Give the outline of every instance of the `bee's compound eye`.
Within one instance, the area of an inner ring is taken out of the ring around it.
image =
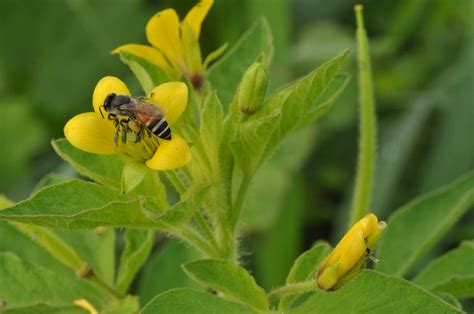
[[[111,104],[113,100],[116,96],[116,94],[114,93],[110,94],[106,97],[106,98],[104,102],[104,108],[107,112],[110,109],[111,105]]]

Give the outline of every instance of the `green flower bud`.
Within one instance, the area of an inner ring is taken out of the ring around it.
[[[257,111],[262,105],[266,94],[268,83],[267,73],[263,64],[258,62],[256,62],[249,67],[244,74],[236,96],[236,104],[239,110],[242,115],[251,115]]]

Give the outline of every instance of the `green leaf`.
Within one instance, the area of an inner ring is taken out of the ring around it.
[[[138,281],[138,294],[140,298],[140,303],[143,305],[149,302],[152,298],[158,294],[174,288],[187,287],[198,287],[184,272],[180,265],[187,262],[199,258],[198,253],[191,247],[182,243],[181,241],[174,239],[169,239],[159,249],[154,256],[152,256],[144,267],[142,272]]]
[[[55,306],[42,303],[23,307],[17,307],[8,309],[1,312],[3,314],[33,314],[31,313],[38,314],[85,314],[88,312],[83,309],[77,306],[73,305]]]
[[[69,143],[65,138],[60,138],[62,139],[53,140],[52,145],[57,154],[71,165],[78,173],[99,183],[119,188],[121,180],[122,170],[125,164],[123,159],[117,155],[99,155],[85,152],[76,148]]]
[[[226,261],[209,259],[205,259],[184,264],[183,269],[190,277],[199,283],[223,293],[224,298],[242,303],[247,304],[257,309],[265,311],[268,310],[269,306],[264,290],[256,284],[255,279],[244,269],[234,265]]]
[[[57,227],[70,229],[93,228],[104,226],[129,227],[159,227],[158,223],[153,221],[150,217],[141,210],[139,200],[128,195],[120,194],[109,188],[79,180],[72,180],[44,188],[30,198],[18,203],[11,207],[0,212],[0,219],[29,223],[49,227]]]
[[[467,241],[462,243],[459,247],[430,262],[413,280],[413,282],[428,289],[438,292],[446,292],[458,298],[474,297],[474,241]]]
[[[74,280],[63,277],[37,265],[21,260],[13,254],[7,253],[0,253],[0,285],[0,295],[3,300],[7,304],[7,308],[33,305],[39,303],[47,303],[53,305],[71,305],[74,300],[79,299],[85,299],[90,302],[93,306],[100,310],[106,303],[111,301],[111,297],[103,291],[86,281],[78,279]]]
[[[142,182],[146,175],[150,170],[145,164],[132,161],[128,161],[130,162],[125,163],[122,174],[121,179],[121,191],[124,193],[128,193],[135,188]]]
[[[127,64],[135,75],[143,89],[145,94],[149,94],[153,88],[160,84],[170,81],[169,76],[160,68],[144,59],[126,52],[120,52],[120,57],[123,63]]]
[[[189,314],[212,313],[224,313],[228,314],[247,313],[257,313],[257,312],[243,305],[227,301],[212,294],[198,291],[186,288],[170,290],[157,296],[152,300],[141,310],[140,314],[153,314],[157,313],[170,314],[174,313],[179,314],[185,313]]]
[[[314,278],[319,266],[329,252],[330,248],[328,244],[324,243],[320,243],[313,246],[313,247],[302,254],[296,259],[290,271],[286,280],[286,284],[292,284],[309,280]],[[280,300],[279,307],[282,310],[288,307],[297,297],[293,295],[287,295]]]
[[[162,215],[156,217],[156,218],[173,225],[183,224],[192,218],[196,210],[198,210],[199,206],[206,195],[209,191],[211,186],[209,185],[198,185],[200,186],[190,187],[182,198],[182,200],[175,204],[169,209],[165,211]]]
[[[424,195],[414,200],[395,212],[388,220],[388,226],[379,244],[377,255],[381,262],[377,264],[376,269],[382,272],[401,276],[409,272],[412,266],[437,243],[462,216],[474,202],[474,173],[472,172],[442,188]]]
[[[356,311],[359,313],[374,312],[387,314],[392,313],[462,313],[462,311],[427,291],[403,279],[396,277],[384,275],[377,272],[365,270],[339,290],[331,292],[326,292],[321,290],[317,290],[300,305],[289,311],[289,313],[348,313]]]
[[[242,76],[247,68],[263,53],[266,58],[268,64],[273,51],[271,33],[267,21],[261,18],[249,29],[231,49],[208,70],[208,79],[219,93],[219,97],[227,109],[239,84]]]
[[[206,98],[201,114],[200,135],[202,143],[205,145],[205,153],[208,157],[212,173],[212,178],[217,181],[219,177],[219,157],[218,157],[220,145],[222,140],[222,123],[224,115],[222,105],[215,91],[212,91]]]
[[[249,117],[247,121],[239,126],[237,139],[232,148],[243,171],[250,176],[258,167],[278,146],[290,133],[308,123],[305,117],[310,114],[317,118],[327,111],[344,84],[345,80],[338,79],[334,82],[340,87],[336,88],[331,84],[347,54],[346,50],[338,56],[327,62],[309,74],[270,96],[261,109]],[[328,95],[330,90],[335,96]]]
[[[154,230],[141,230],[127,229],[125,233],[125,248],[121,255],[119,268],[115,285],[120,292],[125,293],[127,290],[134,277],[146,261],[151,251],[154,241]]]
[[[90,264],[95,275],[110,284],[113,284],[115,273],[115,230],[112,228],[99,227],[94,230],[74,230],[54,229],[53,231],[62,238],[66,242],[75,249],[82,259]]]
[[[82,260],[74,248],[68,244],[51,230],[41,227],[33,225],[15,222],[11,222],[15,227],[26,235],[28,236],[40,246],[42,247],[57,260],[71,269],[79,276],[84,276],[90,269],[88,263]]]

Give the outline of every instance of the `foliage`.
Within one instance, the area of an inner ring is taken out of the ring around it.
[[[279,27],[290,23],[278,9],[268,18],[255,18],[265,7],[249,1],[246,14],[257,21],[208,68],[201,88],[183,73],[182,81],[188,85],[190,101],[181,121],[172,127],[191,145],[192,161],[180,169],[156,172],[121,155],[97,155],[81,151],[63,138],[51,140],[53,151],[67,163],[61,176],[48,173],[25,200],[17,202],[0,196],[0,311],[7,313],[133,313],[266,313],[385,312],[457,313],[469,310],[474,296],[474,245],[471,240],[473,223],[464,220],[474,204],[474,178],[471,149],[460,149],[461,138],[470,129],[469,103],[463,95],[472,76],[462,60],[431,83],[432,68],[441,65],[443,60],[425,60],[425,53],[407,53],[410,43],[419,41],[420,51],[430,51],[442,24],[453,15],[468,20],[458,8],[446,7],[440,0],[433,6],[432,21],[416,22],[424,3],[413,4],[404,0],[384,39],[371,41],[371,58],[360,10],[358,24],[359,78],[354,79],[350,49],[356,41],[342,27],[323,25],[310,26],[291,53],[286,47],[289,34]],[[364,253],[328,292],[317,286],[323,263],[333,249],[327,242],[312,242],[330,235],[303,237],[303,229],[316,219],[322,229],[328,227],[328,216],[335,217],[335,203],[323,203],[332,190],[338,190],[338,201],[350,198],[352,179],[344,164],[335,166],[342,156],[352,168],[355,160],[344,149],[347,142],[353,142],[356,90],[353,83],[359,80],[361,102],[359,159],[353,203],[350,211],[339,211],[340,223],[333,221],[336,239],[351,225],[371,209],[380,217],[387,217],[387,227],[375,251],[363,237]],[[15,129],[15,123],[26,127],[16,147],[13,136],[5,139],[4,147],[18,148],[7,154],[19,166],[3,173],[0,187],[6,189],[8,181],[27,174],[26,161],[49,134],[45,121],[26,119],[37,114],[27,100],[13,97],[5,101],[10,119],[0,130]],[[132,71],[136,88],[147,94],[156,86],[170,80],[166,73],[150,60],[122,51],[119,59]],[[414,164],[406,166],[416,144],[427,140],[425,123],[437,118],[440,141],[416,156]],[[45,102],[55,98],[72,101],[76,93],[70,89],[51,96],[51,87],[30,80],[36,94],[45,89]],[[119,24],[128,9],[140,11],[130,3],[124,8],[113,8],[115,17],[105,17],[104,24]],[[92,10],[84,0],[68,3],[68,7],[84,19]],[[306,73],[279,88],[274,87],[289,78],[285,65]],[[409,93],[425,86],[413,106],[403,105]],[[401,53],[399,62],[371,70],[369,63],[395,59]],[[411,31],[417,24],[432,38],[410,38]],[[232,16],[220,32],[237,35]],[[234,6],[236,10],[243,10],[234,0],[215,6],[217,11]],[[456,100],[457,111],[442,105],[441,99]],[[314,40],[336,46],[314,51]],[[369,7],[365,17],[370,27],[377,23]],[[104,54],[120,42],[109,42],[100,48]],[[370,269],[364,270],[366,259],[381,260]],[[55,112],[53,128],[60,126],[61,112]],[[133,41],[140,29],[132,28],[126,33]],[[385,100],[374,110],[374,94]],[[376,116],[380,133],[377,152],[375,125]],[[87,56],[94,65],[103,59],[92,54]],[[472,40],[460,57],[470,55]],[[419,67],[414,75],[406,75],[414,64]],[[72,72],[82,65],[78,59],[72,63]],[[145,22],[143,13],[135,12],[136,20]],[[225,45],[210,56],[218,56],[226,49]],[[308,181],[317,171],[318,183]],[[277,7],[284,8],[289,2],[281,0]],[[43,116],[55,111],[45,106]],[[442,37],[451,47],[458,44]],[[85,80],[90,85],[99,76]],[[452,78],[462,77],[462,85]],[[89,103],[81,95],[78,102]],[[400,113],[393,120],[391,112]],[[318,65],[308,72],[309,65]]]

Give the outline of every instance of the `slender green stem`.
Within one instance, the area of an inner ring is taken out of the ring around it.
[[[250,183],[250,177],[246,176],[245,176],[242,181],[239,187],[234,205],[233,206],[230,216],[230,223],[233,231],[235,231],[236,226],[237,228],[237,223],[240,217],[244,200]]]
[[[278,288],[270,292],[267,296],[270,300],[278,300],[285,295],[292,294],[303,293],[315,290],[317,288],[317,284],[316,280],[312,280],[308,281],[302,282],[291,284]]]
[[[85,277],[87,279],[96,284],[107,291],[111,294],[116,298],[121,299],[125,297],[125,295],[120,292],[114,287],[110,285],[104,281],[100,278],[95,275],[94,273],[90,273],[89,275]]]
[[[363,21],[362,9],[362,5],[355,5],[357,28],[358,64],[359,86],[359,101],[360,105],[359,114],[359,146],[357,172],[351,210],[349,225],[353,224],[364,216],[368,212],[371,202],[376,154],[376,125],[375,106],[371,68],[368,40]]]
[[[173,228],[169,229],[170,233],[175,235],[179,237],[193,245],[199,250],[206,256],[211,257],[219,257],[219,254],[214,247],[210,246],[199,234],[190,228],[185,226]]]
[[[176,189],[181,195],[185,193],[186,192],[186,188],[185,186],[174,171],[166,171],[166,174],[168,178],[174,186]]]
[[[195,220],[203,234],[206,238],[211,244],[213,246],[217,249],[218,248],[218,244],[205,218],[202,214],[198,209],[194,215]]]

